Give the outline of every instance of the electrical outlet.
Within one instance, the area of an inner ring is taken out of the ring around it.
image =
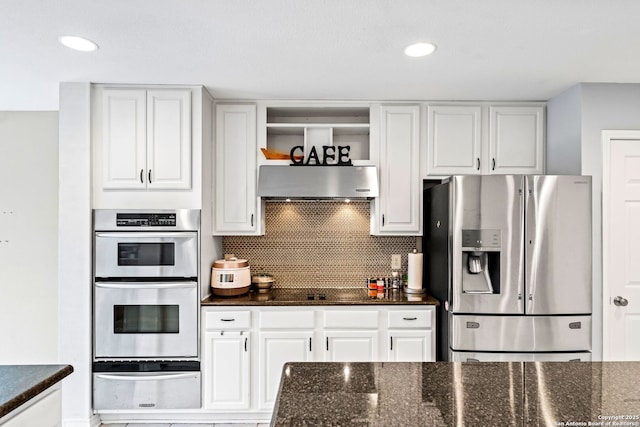
[[[391,269],[395,270],[399,270],[401,267],[401,255],[399,254],[392,254],[391,257]]]

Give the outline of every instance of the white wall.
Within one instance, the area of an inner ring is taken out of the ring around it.
[[[0,112],[0,334],[2,341],[0,348],[0,364],[57,363],[58,359],[58,264],[57,232],[58,176],[58,112]]]
[[[554,174],[577,175],[581,174],[581,85],[576,85],[549,101],[547,105],[546,165],[545,169],[547,174]]]
[[[59,352],[60,362],[73,365],[74,373],[63,381],[62,419],[64,427],[88,427],[92,421],[91,401],[92,397],[91,378],[92,346],[92,293],[91,253],[92,247],[91,199],[90,102],[90,83],[60,83],[59,139],[59,219],[58,223],[59,243],[59,297],[60,317]]]
[[[602,130],[640,130],[640,84],[590,83],[584,83],[575,86],[557,97],[549,101],[548,118],[556,123],[547,135],[551,151],[547,151],[547,164],[556,165],[553,173],[568,173],[562,166],[564,161],[569,169],[576,160],[580,158],[580,172],[585,175],[591,175],[593,187],[593,293],[593,360],[601,360],[603,336],[602,324],[603,314],[602,243],[602,173],[603,159]],[[574,149],[575,137],[581,142],[579,153]],[[570,146],[566,149],[560,149],[564,139]],[[579,132],[576,132],[576,124],[579,119]]]

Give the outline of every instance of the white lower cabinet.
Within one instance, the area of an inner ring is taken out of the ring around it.
[[[204,410],[238,419],[262,419],[269,418],[276,400],[284,365],[288,362],[330,361],[335,362],[420,361],[435,361],[435,311],[433,306],[413,306],[394,305],[373,307],[364,305],[342,308],[338,306],[234,307],[203,307],[203,349],[202,372],[204,387]]]
[[[313,361],[313,331],[269,331],[259,333],[258,365],[259,407],[268,410],[272,410],[276,399],[284,364],[288,362],[302,362]]]
[[[396,362],[412,362],[431,361],[435,359],[435,348],[432,344],[433,331],[427,330],[417,330],[413,331],[399,330],[389,330],[388,334],[389,352],[386,360]]]
[[[203,355],[202,366],[204,390],[203,405],[205,409],[220,411],[240,411],[250,409],[251,403],[250,397],[251,387],[251,352],[250,311],[246,310],[238,311],[227,311],[205,310],[203,314]]]
[[[365,362],[378,361],[378,331],[356,330],[348,331],[325,331],[325,354],[324,361],[337,362]]]
[[[60,383],[56,385],[30,400],[3,417],[0,417],[0,424],[4,427],[31,427],[35,426],[44,427],[59,427],[62,425],[61,420],[61,394]]]

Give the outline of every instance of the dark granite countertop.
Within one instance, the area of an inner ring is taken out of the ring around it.
[[[35,397],[73,372],[73,367],[70,365],[0,365],[0,417],[4,416],[26,402]]]
[[[273,288],[263,293],[252,291],[243,295],[232,297],[223,297],[211,295],[204,299],[201,304],[205,306],[286,306],[303,305],[307,306],[326,305],[386,305],[403,304],[440,305],[436,299],[426,294],[418,295],[408,294],[398,289],[390,289],[382,294],[375,293],[370,296],[368,290],[363,287],[351,287],[337,288]]]
[[[284,365],[279,394],[271,422],[272,426],[539,426],[640,426],[640,362],[518,362],[472,363],[448,362],[416,363],[389,362],[379,363],[288,363]]]

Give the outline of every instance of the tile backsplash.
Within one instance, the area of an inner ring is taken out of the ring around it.
[[[267,202],[265,209],[265,236],[224,236],[223,241],[224,253],[233,253],[239,258],[248,258],[252,274],[259,272],[272,274],[275,279],[275,287],[347,287],[364,286],[366,277],[391,276],[391,254],[401,254],[403,275],[407,267],[407,255],[416,248],[416,236],[370,236],[370,204],[362,201],[349,203],[328,201],[301,202]]]

